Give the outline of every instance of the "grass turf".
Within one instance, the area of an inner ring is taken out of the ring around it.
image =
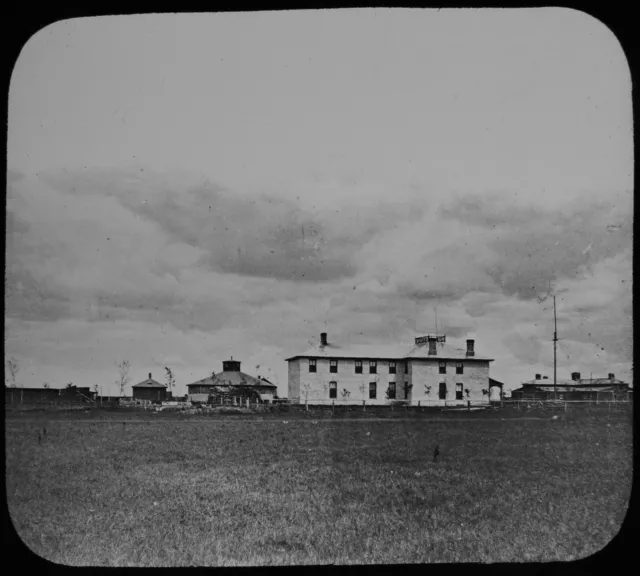
[[[455,562],[506,562],[568,560],[585,557],[603,548],[618,531],[625,515],[631,488],[632,430],[629,415],[603,414],[555,420],[501,419],[485,417],[437,422],[422,418],[363,421],[272,417],[250,422],[230,417],[195,422],[145,415],[144,424],[12,418],[6,420],[8,504],[12,520],[21,539],[37,554],[53,562],[70,565],[151,566],[207,566]],[[439,442],[441,455],[434,464],[433,449]],[[44,425],[48,434],[38,441]]]

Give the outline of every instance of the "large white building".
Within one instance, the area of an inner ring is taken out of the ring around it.
[[[327,333],[322,333],[320,343],[301,353],[288,358],[288,395],[291,400],[302,403],[351,403],[386,404],[397,401],[426,405],[448,405],[489,402],[500,397],[500,390],[495,386],[491,387],[489,373],[492,359],[476,354],[473,339],[467,340],[467,350],[447,346],[445,337],[426,336],[415,339],[415,345],[409,349],[405,346],[396,345],[382,346],[360,345],[342,346],[327,342]]]

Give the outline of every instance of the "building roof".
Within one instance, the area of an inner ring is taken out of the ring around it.
[[[165,384],[160,383],[150,378],[147,379],[137,384],[132,386],[132,388],[167,388],[167,385]]]
[[[437,344],[436,348],[437,354],[435,355],[428,355],[428,345],[414,345],[410,351],[406,354],[405,358],[427,358],[447,360],[462,360],[493,361],[493,359],[477,354],[477,353],[472,356],[467,356],[466,349],[457,348],[447,344]]]
[[[555,384],[565,386],[599,386],[622,385],[629,385],[626,383],[618,379],[600,378],[584,378],[579,380],[567,379],[557,379]],[[553,380],[546,378],[539,379],[533,379],[522,383],[523,386],[553,387],[554,385]]]
[[[214,386],[222,386],[226,385],[235,386],[260,386],[278,388],[275,385],[265,380],[256,378],[240,371],[226,371],[213,375],[211,375],[198,381],[186,385],[189,386],[205,385]]]
[[[493,361],[493,359],[478,355],[467,357],[466,350],[456,348],[446,344],[437,344],[437,355],[428,355],[428,345],[415,345],[411,347],[399,344],[395,345],[358,345],[340,346],[330,343],[324,346],[320,345],[312,346],[303,352],[286,359],[287,361],[302,357],[319,358],[345,358],[382,359],[399,360],[415,358],[426,358],[444,360],[457,359],[487,361]]]
[[[503,383],[494,379],[490,377],[489,380],[490,387],[493,386],[503,387],[504,385]]]

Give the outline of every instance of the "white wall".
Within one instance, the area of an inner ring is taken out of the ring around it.
[[[309,385],[308,403],[328,403],[332,401],[329,397],[329,382],[333,381],[337,382],[338,393],[336,399],[336,405],[345,401],[352,403],[362,403],[363,395],[360,386],[364,384],[364,398],[368,404],[386,404],[390,402],[384,396],[390,382],[396,382],[396,400],[405,400],[404,383],[409,381],[409,374],[405,374],[405,362],[396,360],[396,374],[389,374],[389,360],[377,360],[377,374],[369,374],[369,360],[363,360],[363,374],[355,374],[355,359],[338,359],[338,373],[330,373],[330,359],[317,359],[317,373],[309,372],[309,359],[303,358],[289,361],[289,399],[300,398],[300,402],[305,403],[305,386]],[[369,398],[369,382],[377,382],[375,401]],[[350,393],[348,397],[344,397],[342,393],[345,389]]]
[[[489,361],[461,360],[463,367],[463,374],[456,374],[456,367],[457,361],[446,361],[446,374],[439,374],[439,364],[441,360],[436,357],[427,359],[410,359],[410,381],[413,385],[411,399],[414,404],[419,401],[423,404],[444,404],[446,401],[439,401],[439,382],[445,382],[447,389],[446,405],[456,402],[456,383],[462,383],[463,393],[463,400],[458,403],[464,403],[469,400],[475,403],[482,401],[489,402],[489,396],[482,393],[482,389],[489,390]],[[426,390],[426,386],[431,386],[430,395]],[[469,396],[463,391],[469,388]]]

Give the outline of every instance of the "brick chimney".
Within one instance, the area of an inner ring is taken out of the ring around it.
[[[573,372],[571,375],[572,382],[573,381],[579,381],[580,379],[580,373],[578,372]]]
[[[321,344],[322,346],[326,346],[327,344],[327,333],[322,332],[320,336],[321,336]]]
[[[152,379],[152,373],[149,373],[149,379]]]
[[[614,373],[610,373],[609,372],[608,377],[610,380],[614,380],[615,378],[615,377]]]
[[[428,343],[428,355],[437,355],[437,342],[435,338],[429,338]]]
[[[474,340],[472,339],[467,339],[467,347],[466,356],[468,357],[472,357],[475,355],[474,346]]]
[[[541,378],[541,374],[535,374],[535,380],[540,380]]]

